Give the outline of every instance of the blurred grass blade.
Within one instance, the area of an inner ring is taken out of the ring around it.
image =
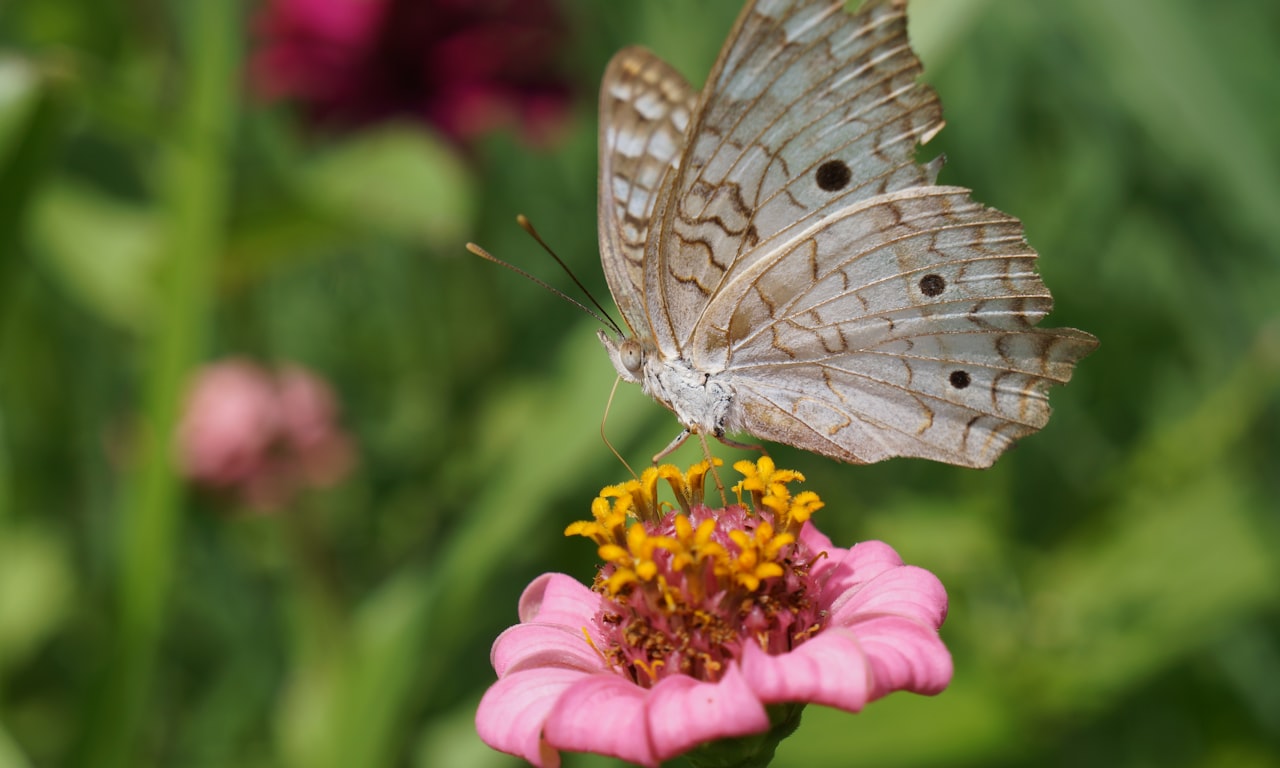
[[[181,489],[173,467],[171,440],[185,376],[199,356],[209,303],[214,262],[221,250],[228,195],[227,160],[239,69],[238,41],[240,34],[239,4],[233,0],[195,0],[178,10],[186,60],[185,99],[162,155],[165,231],[160,308],[165,321],[154,328],[145,357],[145,412],[140,434],[140,465],[120,506],[116,593],[118,615],[105,686],[100,691],[84,752],[75,763],[83,765],[120,766],[132,764],[148,690],[153,676],[180,519]]]

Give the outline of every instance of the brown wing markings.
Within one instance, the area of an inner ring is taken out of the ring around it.
[[[610,288],[628,326],[639,333],[648,320],[644,281],[644,247],[650,234],[659,228],[656,205],[662,181],[679,162],[697,94],[677,71],[645,49],[629,48],[620,51],[611,61],[601,84],[600,137],[600,235],[602,262]]]
[[[726,344],[731,349],[734,339],[750,333],[754,327],[752,318],[745,313],[736,313],[730,316],[729,326],[726,332]]]
[[[897,124],[906,125],[903,136],[912,140],[931,135],[930,129],[940,122],[940,116],[932,114],[921,121],[920,128],[913,127],[919,110],[937,112],[936,95],[927,87],[913,81],[921,67],[904,40],[897,45],[892,44],[906,33],[900,12],[877,19],[859,18],[857,27],[851,15],[849,24],[841,25],[807,43],[806,51],[815,46],[826,46],[826,53],[816,57],[797,57],[796,61],[805,61],[816,70],[815,62],[828,63],[813,86],[789,103],[793,104],[809,97],[820,88],[831,94],[846,81],[860,78],[861,88],[814,118],[823,119],[842,109],[846,118],[840,125],[846,125],[858,117],[865,116],[914,89],[920,102],[910,107],[905,114],[883,118],[836,150],[860,140],[876,129]],[[723,129],[721,135],[732,135],[741,125],[747,113],[771,92],[778,79],[789,69],[777,66],[771,79],[748,100],[725,101],[716,105],[708,104],[708,111],[734,109],[737,118]],[[867,50],[857,57],[836,55],[832,42],[837,31],[855,31],[843,44],[848,45],[887,29],[887,36],[865,46]],[[789,52],[790,43],[776,44],[783,32],[781,25],[766,24],[772,29],[753,38],[754,45],[742,54],[747,59],[762,45],[771,45],[776,49],[771,56],[777,57]],[[758,144],[767,151],[772,150],[761,137],[777,125],[776,120],[764,124],[749,143]],[[889,97],[869,104],[856,103],[874,88],[881,88],[889,93]],[[886,84],[905,73],[912,74],[912,80],[896,90]],[[766,199],[771,201],[779,192],[785,192],[793,203],[799,202],[785,184]],[[711,151],[708,162],[713,161],[726,148],[724,142]],[[746,155],[739,155],[725,174],[731,175]],[[884,63],[895,58],[902,60],[896,69],[885,68]],[[877,79],[867,81],[864,76],[869,69],[875,72]],[[783,159],[780,150],[772,149],[773,158]],[[897,173],[901,168],[893,168],[885,172],[886,177]],[[827,11],[834,14],[840,8],[833,3]],[[911,157],[903,165],[915,165]],[[800,178],[786,172],[786,178]]]
[[[1012,371],[1002,371],[995,374],[992,378],[988,387],[992,410],[1000,412],[1000,405],[998,399],[998,395],[1001,390],[1001,384],[1004,379],[1014,375]],[[1026,416],[1025,410],[1021,407],[1025,401],[1025,394],[1019,389],[1020,396],[1018,417],[1025,420]]]
[[[915,106],[891,123],[881,123],[849,138],[812,162],[798,174],[786,174],[791,181],[758,201],[753,216],[783,194],[787,195],[789,202],[806,211],[812,209],[797,199],[791,190],[794,185],[808,183],[809,178],[820,163],[831,157],[838,157],[849,147],[858,143],[875,131],[883,131],[888,127],[904,122],[909,126],[914,124],[913,117],[918,113],[936,106],[936,96],[933,101]],[[928,183],[923,169],[910,157],[895,165],[890,165],[878,174],[863,179],[832,197],[824,203],[823,208],[834,208],[847,198],[862,199],[868,187],[874,184],[877,193],[884,193],[897,173],[909,168],[922,184]],[[909,127],[893,142],[874,142],[873,149],[887,165],[891,160],[884,152],[891,144],[909,139],[914,143],[918,138],[917,133]],[[761,142],[761,146],[781,157],[784,149],[792,141],[789,139],[772,151]],[[839,108],[833,108],[818,118],[824,117]],[[745,249],[740,249],[740,253],[746,253]],[[853,118],[842,124],[847,125]]]
[[[722,272],[724,268],[714,260],[714,250],[710,242],[702,238],[687,238],[677,235],[682,250],[700,249],[704,252],[705,256],[701,263],[711,265]],[[678,283],[695,286],[699,292],[706,296],[711,296],[712,289],[702,283],[698,274],[680,274],[675,271],[673,259],[666,259],[664,263],[667,274]]]
[[[909,354],[914,345],[914,341],[906,350],[887,353],[871,348],[856,350],[863,354],[888,354],[895,358],[917,360],[923,362],[953,362],[964,365],[968,371],[979,370],[1016,374],[1059,384],[1066,383],[1071,375],[1070,365],[1059,373],[1050,368],[1050,363],[1060,363],[1073,356],[1072,350],[1068,349],[1065,358],[1058,357],[1052,352],[1057,345],[1071,341],[1084,342],[1077,335],[1061,333],[1066,329],[1044,329],[1036,328],[1029,332],[1009,333],[995,333],[988,331],[949,331],[941,335],[952,336],[975,335],[995,335],[1002,339],[1016,337],[1028,340],[1044,350],[1033,355],[1021,356],[1012,353],[1006,357],[1002,354],[1002,364],[991,364],[975,361],[954,361],[950,358],[934,356]],[[911,338],[927,337],[940,334],[921,334],[916,337],[907,337],[891,340],[895,343],[909,342]],[[1036,362],[1036,368],[1015,366],[1019,360]]]
[[[832,93],[846,81],[863,76],[867,69],[881,66],[890,59],[897,57],[903,59],[896,69],[875,69],[877,79],[861,81],[859,90],[840,94],[845,98],[813,117],[813,123],[841,113],[843,120],[827,129],[833,131],[870,116],[880,108],[903,101],[899,114],[872,122],[866,120],[867,128],[833,147],[798,175],[787,175],[795,183],[800,182],[821,162],[830,156],[838,156],[847,148],[873,135],[885,135],[896,126],[899,130],[898,136],[873,142],[871,150],[888,168],[876,176],[860,179],[860,183],[845,190],[840,197],[858,193],[877,180],[886,187],[889,177],[908,165],[918,171],[919,183],[928,183],[921,169],[909,154],[895,165],[885,151],[900,142],[909,141],[913,145],[932,136],[933,128],[941,123],[940,108],[933,90],[913,80],[922,71],[918,61],[905,42],[879,56],[861,63],[854,71],[837,80],[820,82],[792,103],[812,94],[822,85],[824,93]],[[885,90],[884,98],[865,104],[858,102],[874,90]],[[762,146],[767,146],[760,137],[776,125],[776,121],[766,125],[753,140]],[[911,79],[895,89],[891,84],[903,75]],[[799,133],[787,138],[775,151],[780,153]],[[858,62],[851,60],[838,64],[832,76],[847,66]],[[762,204],[772,201],[772,196],[765,199]],[[929,113],[920,120],[921,112]]]
[[[841,274],[842,292],[828,299],[806,307],[806,309],[817,309],[842,298],[850,293],[848,289],[849,278],[845,270],[856,261],[886,247],[904,247],[911,239],[947,230],[963,230],[972,224],[946,224],[938,227],[907,231],[880,244],[878,248],[853,253],[850,257],[831,265],[825,274],[820,274],[811,285],[810,290],[817,287],[821,281],[834,274]],[[858,287],[853,293],[863,305],[865,310],[870,308],[867,302],[858,292],[893,280],[899,280],[938,265],[926,265],[915,267],[904,267],[899,271]],[[995,259],[1028,259],[1028,253],[1013,254],[998,254],[965,260],[952,260],[941,263],[948,264]],[[808,291],[801,291],[794,296],[777,320],[791,317],[789,310],[808,295]],[[1043,292],[1024,294],[1030,298],[1049,299],[1049,294],[1033,271],[1034,281],[1030,287],[1040,286]],[[933,300],[928,306],[949,305],[955,301],[944,293],[943,298]],[[737,338],[735,344],[740,346],[750,341],[752,336]],[[789,255],[789,250],[775,258],[774,265]],[[901,211],[894,210],[895,217],[901,218]],[[810,238],[803,243],[815,242]],[[1022,242],[1020,234],[1016,241]],[[874,317],[877,315],[867,315],[863,317]],[[811,258],[818,258],[814,253]],[[1010,242],[1015,240],[1011,235]]]
[[[962,452],[967,452],[967,448],[970,436],[975,425],[983,418],[983,414],[977,414],[966,423],[962,435],[961,444],[962,448]]]
[[[848,277],[844,270],[858,260],[886,247],[897,247],[904,248],[909,245],[910,240],[928,233],[950,229],[963,229],[966,225],[950,225],[930,230],[915,230],[887,240],[877,248],[864,251],[832,265],[828,272],[819,276],[815,281],[814,285],[836,273],[840,273],[847,293]],[[986,261],[996,259],[1016,260],[1025,259],[1034,262],[1034,253],[1021,252],[1008,254],[994,253],[980,257],[965,259],[946,259],[934,264],[912,267],[905,267],[902,271],[886,275],[875,281],[859,286],[860,290],[894,280],[898,280],[941,265]],[[796,295],[794,301],[798,302],[808,294],[802,291]],[[1033,272],[1029,274],[1039,280],[1038,276]],[[838,295],[831,300],[839,299]],[[821,306],[823,302],[815,306]]]
[[[1018,339],[1014,334],[1005,333],[997,336],[993,347],[1003,363],[1007,366],[1011,364],[1016,357],[1016,353],[1008,347]]]
[[[772,346],[785,354],[794,360],[798,359],[798,355],[790,347],[783,343],[780,331],[777,325],[771,325],[773,337],[771,343]]]
[[[845,66],[856,61],[852,58],[842,60],[834,51],[831,42],[832,35],[845,28],[846,24],[834,25],[828,32],[802,45],[786,41],[781,22],[786,18],[765,25],[772,28],[770,33],[757,35],[752,48],[747,49],[742,58],[750,59],[752,54],[767,44],[773,48],[772,60],[784,53],[798,48],[802,51],[797,58],[812,62],[806,54],[820,46],[826,47],[826,54],[816,58],[834,65],[823,68],[821,76],[813,78],[814,84],[776,112],[779,119],[786,115],[788,107],[809,96],[820,87],[827,85],[827,80]],[[736,131],[751,110],[755,109],[766,95],[771,95],[776,84],[789,71],[789,67],[772,67],[773,73],[748,101],[724,99],[722,103],[708,105],[708,112],[720,109],[736,113],[736,118],[723,132],[730,135]],[[857,27],[856,34],[844,43],[850,46],[884,28],[899,24],[904,16],[899,12]],[[909,58],[914,60],[915,74],[922,70],[918,61],[905,43],[889,53],[891,57],[903,49]],[[872,62],[845,76],[844,80],[856,79],[863,75],[867,66],[874,66],[877,62]],[[891,30],[885,45],[901,35],[905,37],[905,23],[903,29]],[[708,163],[718,155],[723,146],[719,146],[708,157]],[[834,2],[827,11],[831,14],[838,10],[840,4]],[[848,26],[853,26],[856,15],[849,15]],[[868,85],[855,94],[855,98],[868,91]],[[762,132],[756,135],[751,143],[757,143]],[[823,117],[835,110],[829,110],[818,117]],[[776,43],[779,37],[785,38],[781,44]],[[730,166],[730,172],[736,168],[736,162]],[[776,123],[766,123],[766,130]],[[867,55],[871,54],[875,48],[868,48]],[[896,72],[907,71],[910,65]],[[916,86],[930,91],[926,86]]]
[[[826,368],[821,368],[820,371],[823,377],[824,384],[829,392],[842,404],[847,404],[847,399],[844,393],[834,385],[830,370]]]
[[[849,348],[848,342],[844,335],[844,331],[838,325],[833,327],[839,340],[839,346],[832,344],[834,340],[825,334],[816,334],[823,349],[828,355],[835,355],[847,352]]]
[[[847,447],[832,439],[832,434],[823,435],[776,400],[767,396],[753,386],[750,391],[756,400],[746,402],[744,409],[749,417],[762,425],[779,424],[778,417],[785,415],[797,420],[782,423],[784,427],[802,428],[815,437],[820,438],[825,448],[812,448],[827,455],[856,463],[865,463]],[[824,408],[842,416],[845,422],[842,428],[849,426],[855,421],[868,425],[873,429],[868,435],[879,443],[885,455],[902,455],[887,448],[883,440],[878,437],[876,430],[894,433],[916,440],[923,433],[917,430],[909,432],[874,418],[869,414],[841,407],[840,403],[818,401]],[[953,451],[934,444],[934,457],[941,455],[951,457],[953,463],[969,466],[984,466],[990,464],[976,464],[962,451]],[[913,397],[921,407],[927,429],[935,424],[937,415],[933,408],[921,400]],[[773,389],[794,395],[792,400],[807,397],[807,393],[770,382],[768,386]],[[985,417],[979,413],[970,421],[966,431]]]
[[[956,360],[951,357],[912,353],[915,347],[914,339],[935,336],[997,335],[987,331],[949,331],[938,333],[923,333],[913,337],[899,337],[888,340],[886,344],[905,345],[905,348],[886,351],[873,347],[846,350],[844,354],[852,353],[862,355],[883,356],[896,360],[911,360],[927,363],[953,363],[964,366],[967,371],[1007,372],[1058,384],[1067,383],[1072,373],[1070,365],[1062,365],[1077,354],[1069,348],[1062,356],[1052,352],[1057,345],[1075,342],[1091,346],[1077,335],[1062,333],[1065,329],[1034,329],[1029,335],[1034,336],[1036,344],[1046,346],[1050,351],[1043,355],[1009,357],[1003,365],[970,360]],[[770,360],[769,362],[739,365],[737,371],[771,370],[774,365],[790,365]],[[793,361],[798,365],[832,365],[832,358],[812,357]],[[1030,360],[1036,363],[1036,367],[1017,367],[1018,360]],[[793,327],[798,332],[813,334],[809,328]],[[1049,363],[1057,363],[1061,370],[1055,370]],[[849,370],[852,375],[861,375],[855,371]],[[1012,334],[998,334],[1005,337]]]
[[[867,463],[828,435],[822,434],[763,394],[755,393],[758,399],[746,402],[743,407],[746,423],[753,431],[777,435],[790,432],[788,442],[809,445],[823,454],[852,463]],[[795,433],[812,435],[813,442],[805,440]]]
[[[743,163],[760,155],[741,151],[744,146],[758,146],[767,155],[766,174],[771,162],[779,163],[786,179],[797,180],[782,149],[791,142],[785,135],[780,143],[767,133],[778,131],[778,116],[742,131],[748,115],[764,102],[813,103],[812,119],[826,121],[834,116],[836,125],[822,127],[823,132],[858,123],[867,127],[838,146],[837,150],[874,137],[896,135],[891,141],[914,145],[931,137],[941,126],[940,108],[933,90],[915,81],[922,67],[906,42],[902,7],[868,7],[866,14],[852,16],[801,45],[785,38],[785,22],[746,13],[731,38],[748,43],[735,51],[733,42],[717,64],[689,135],[703,138],[687,142],[676,185],[706,182],[706,168],[730,151],[738,153],[725,158],[729,168],[717,168],[717,175],[731,178]],[[748,218],[749,238],[739,239],[733,258],[735,264],[750,247],[760,247],[760,230],[750,229],[760,212],[763,187],[751,189],[758,206],[742,208],[746,196],[739,192],[727,207]],[[917,183],[930,183],[930,171],[915,164],[910,152],[904,152],[901,164],[880,171],[880,187],[908,178]],[[717,97],[716,85],[752,75],[762,82],[745,98]],[[812,85],[791,100],[778,84],[783,76],[797,75],[800,66],[810,69]],[[793,186],[785,183],[762,198],[772,201],[781,193],[800,211],[810,210],[795,193]],[[704,193],[690,195],[704,217],[715,196]],[[686,333],[691,339],[706,314],[705,309],[693,322]],[[841,3],[832,3],[822,12],[833,15],[842,10]],[[839,89],[852,80],[858,89],[847,93]],[[889,140],[881,139],[881,154],[887,157]],[[732,232],[739,228],[720,221],[721,229]],[[860,177],[853,189],[865,189],[867,182]],[[757,58],[776,63],[769,70]],[[733,73],[728,80],[718,78],[725,71]],[[750,141],[739,137],[738,133],[750,134]],[[761,28],[749,32],[743,25]],[[686,206],[681,214],[697,210]],[[781,116],[787,109],[771,110]],[[712,290],[718,292],[725,278]]]
[[[928,406],[920,397],[914,396],[913,398],[921,410],[924,416],[924,422],[917,432],[917,436],[921,436],[935,425],[936,414],[933,408]]]
[[[735,238],[742,236],[752,228],[750,215],[751,211],[743,197],[740,185],[734,182],[723,182],[717,185],[713,185],[706,182],[699,182],[690,192],[690,199],[700,197],[709,200],[715,198],[722,194],[726,195],[734,212],[743,217],[745,221],[742,226],[735,228],[718,215],[707,217],[695,214],[690,214],[682,210],[677,212],[677,218],[683,223],[693,228],[705,223],[715,224],[727,237]]]
[[[768,308],[771,321],[777,321],[776,308],[781,302],[775,297],[764,293],[765,281],[758,279],[752,283],[749,289],[741,294],[735,301],[731,316],[731,327],[736,324],[746,336],[753,336],[761,330],[764,324],[758,326],[744,322],[752,317],[751,309],[743,305],[751,295],[758,295]],[[810,238],[793,245],[791,252],[801,249],[808,249],[807,260],[814,269],[817,264],[817,244],[815,239]],[[791,290],[797,286],[791,285],[786,287]],[[792,296],[787,296],[787,304]],[[735,334],[734,339],[742,338]]]
[[[1027,421],[1021,420],[1021,413],[1017,418],[1001,413],[998,407],[994,406],[989,410],[978,407],[976,403],[965,403],[953,401],[942,396],[907,388],[908,386],[875,376],[868,372],[838,367],[828,362],[807,360],[797,360],[789,362],[775,362],[770,364],[771,369],[769,373],[770,385],[779,389],[786,389],[777,383],[785,380],[779,373],[777,368],[788,368],[798,366],[815,366],[828,369],[850,378],[863,380],[896,390],[906,397],[916,400],[930,420],[935,418],[936,414],[928,403],[933,402],[943,403],[960,407],[980,415],[1003,421],[1013,422],[1034,431],[1045,424],[1043,417]],[[1015,372],[1004,372],[1008,375],[1015,375]]]
[[[921,320],[936,324],[952,321],[964,321],[984,332],[995,332],[1008,333],[1011,329],[993,322],[997,320],[1011,320],[1023,328],[1020,332],[1041,332],[1059,329],[1041,329],[1032,324],[1025,309],[1014,308],[993,310],[974,309],[974,307],[989,306],[991,302],[981,300],[975,303],[973,299],[964,297],[946,301],[937,301],[928,305],[905,305],[875,312],[869,312],[858,317],[837,320],[817,326],[801,326],[808,330],[816,331],[837,326],[847,327],[856,322],[860,324],[875,321],[882,321],[893,327],[900,321]],[[1009,300],[1023,305],[1027,300],[1046,300],[1044,295],[1002,296],[999,300]],[[805,313],[778,318],[777,322],[797,322]],[[856,291],[853,295],[866,307],[866,300]],[[933,335],[934,331],[926,331],[915,335]],[[965,332],[958,328],[946,332]]]
[[[811,404],[836,414],[842,418],[842,422],[832,424],[826,428],[827,437],[832,437],[850,426],[853,422],[853,415],[841,409],[836,408],[828,401],[802,394],[794,399],[789,410],[792,416],[807,423],[811,421],[800,417],[800,411],[804,405]]]

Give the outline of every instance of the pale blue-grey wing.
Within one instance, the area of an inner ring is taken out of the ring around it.
[[[765,254],[777,234],[800,221],[813,221],[882,192],[933,183],[937,168],[915,164],[914,148],[942,128],[941,111],[934,91],[916,81],[922,67],[906,41],[905,0],[871,0],[851,15],[842,0],[759,0],[746,7],[707,82],[687,145],[662,212],[661,231],[651,235],[644,286],[657,343],[670,355],[685,355],[706,307],[719,300],[731,274]]]
[[[600,248],[603,268],[613,297],[632,332],[647,334],[642,295],[644,247],[654,216],[658,187],[671,169],[677,166],[697,95],[679,73],[645,49],[632,47],[622,50],[611,59],[602,81],[599,120],[599,184],[598,207]]]
[[[987,467],[1016,439],[1043,428],[1049,417],[1048,387],[1069,381],[1075,362],[1095,348],[1098,341],[1082,331],[1035,327],[1052,308],[1052,298],[1035,271],[1035,252],[1026,244],[1019,220],[974,202],[963,188],[930,186],[883,194],[792,232],[783,244],[734,277],[743,283],[736,302],[718,302],[707,311],[707,325],[727,351],[728,366],[721,375],[736,392],[736,406],[728,427],[849,461],[867,463],[894,456],[914,456],[974,467]]]

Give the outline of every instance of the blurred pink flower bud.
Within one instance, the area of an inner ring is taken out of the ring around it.
[[[336,402],[330,387],[311,372],[292,364],[275,374],[248,360],[233,359],[209,365],[197,372],[187,396],[183,415],[177,430],[178,465],[190,481],[199,486],[228,492],[254,507],[269,509],[286,506],[302,488],[330,486],[342,479],[354,464],[354,452],[349,437],[338,427]]]

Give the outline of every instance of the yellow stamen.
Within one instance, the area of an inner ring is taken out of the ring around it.
[[[657,680],[657,670],[666,665],[662,659],[655,659],[650,663],[643,659],[637,658],[633,662],[649,679],[651,682]]]

